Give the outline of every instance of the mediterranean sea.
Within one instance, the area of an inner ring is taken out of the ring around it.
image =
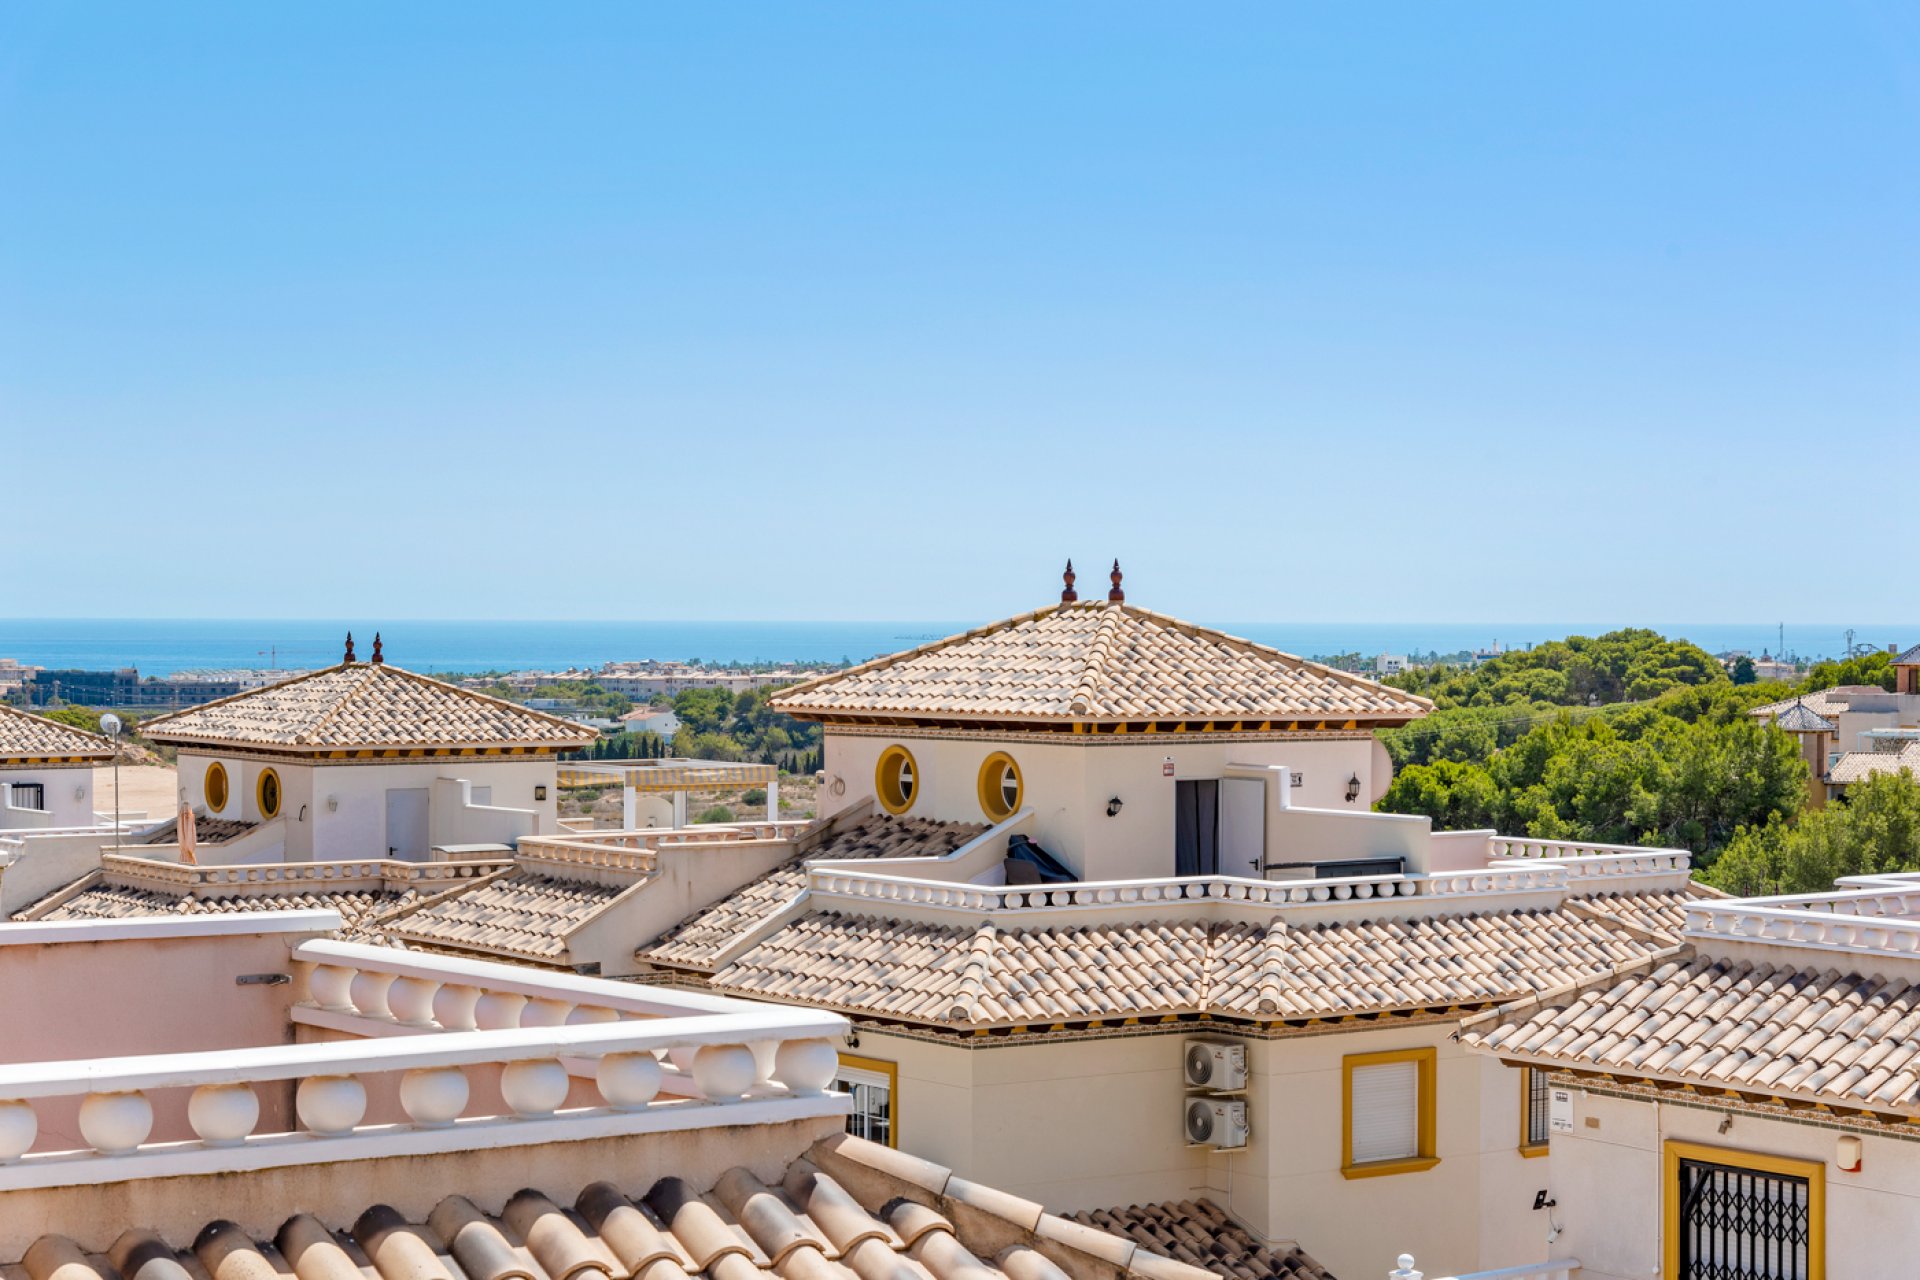
[[[861,660],[939,639],[978,623],[911,621],[825,622],[732,622],[480,621],[433,620],[381,623],[386,656],[397,665],[428,673],[599,666],[606,661],[654,659],[722,663],[824,663]],[[370,653],[374,628],[340,620],[0,619],[0,657],[47,668],[136,668],[144,675],[164,675],[181,670],[247,667],[315,668],[339,661],[344,632],[352,627],[361,659]],[[1777,624],[1613,623],[1223,623],[1219,629],[1307,657],[1354,652],[1369,656],[1522,647],[1572,635],[1594,635],[1631,624],[1692,641],[1708,651],[1775,651],[1781,642]],[[1812,660],[1845,652],[1847,624],[1796,624],[1785,627],[1785,651]],[[1920,642],[1920,624],[1852,624],[1856,644],[1873,647]]]

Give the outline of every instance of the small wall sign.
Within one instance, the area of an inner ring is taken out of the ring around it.
[[[1549,1130],[1554,1133],[1571,1133],[1574,1129],[1574,1121],[1573,1090],[1558,1087],[1549,1089]]]
[[[1173,759],[1168,759],[1163,762],[1162,773],[1164,777],[1173,777],[1175,773],[1175,765]]]

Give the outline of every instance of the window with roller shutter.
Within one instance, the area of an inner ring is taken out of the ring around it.
[[[1423,1048],[1349,1056],[1344,1059],[1343,1118],[1344,1123],[1342,1172],[1349,1178],[1419,1171],[1438,1163],[1435,1147],[1435,1049]]]

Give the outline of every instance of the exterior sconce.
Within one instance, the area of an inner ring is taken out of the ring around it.
[[[537,784],[534,788],[534,799],[537,801],[544,801],[547,797],[548,789],[546,785],[542,784]]]
[[[85,799],[87,794],[85,786],[76,786],[74,792],[74,798],[76,801]]]
[[[1347,787],[1345,799],[1350,803],[1356,801],[1361,791],[1361,781],[1356,773],[1350,777]]]
[[[1117,796],[1109,799],[1106,808],[1106,812],[1107,816],[1112,817],[1118,816],[1123,806],[1122,800]]]
[[[337,795],[331,794],[327,796],[325,803],[327,811],[332,812],[337,812],[339,805],[339,801]]]
[[[1850,1173],[1859,1172],[1862,1166],[1862,1139],[1857,1136],[1848,1135],[1838,1138],[1835,1161],[1840,1171]]]

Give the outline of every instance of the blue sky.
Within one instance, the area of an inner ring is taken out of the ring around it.
[[[1913,471],[1920,316],[1920,20],[1909,5],[1431,3],[1398,4],[1006,5],[11,4],[0,9],[0,518],[8,615],[986,619],[1050,599],[1061,559],[1125,561],[1133,600],[1202,620],[1915,618],[1914,587],[1879,552],[1911,537],[1911,507],[1892,476]]]

